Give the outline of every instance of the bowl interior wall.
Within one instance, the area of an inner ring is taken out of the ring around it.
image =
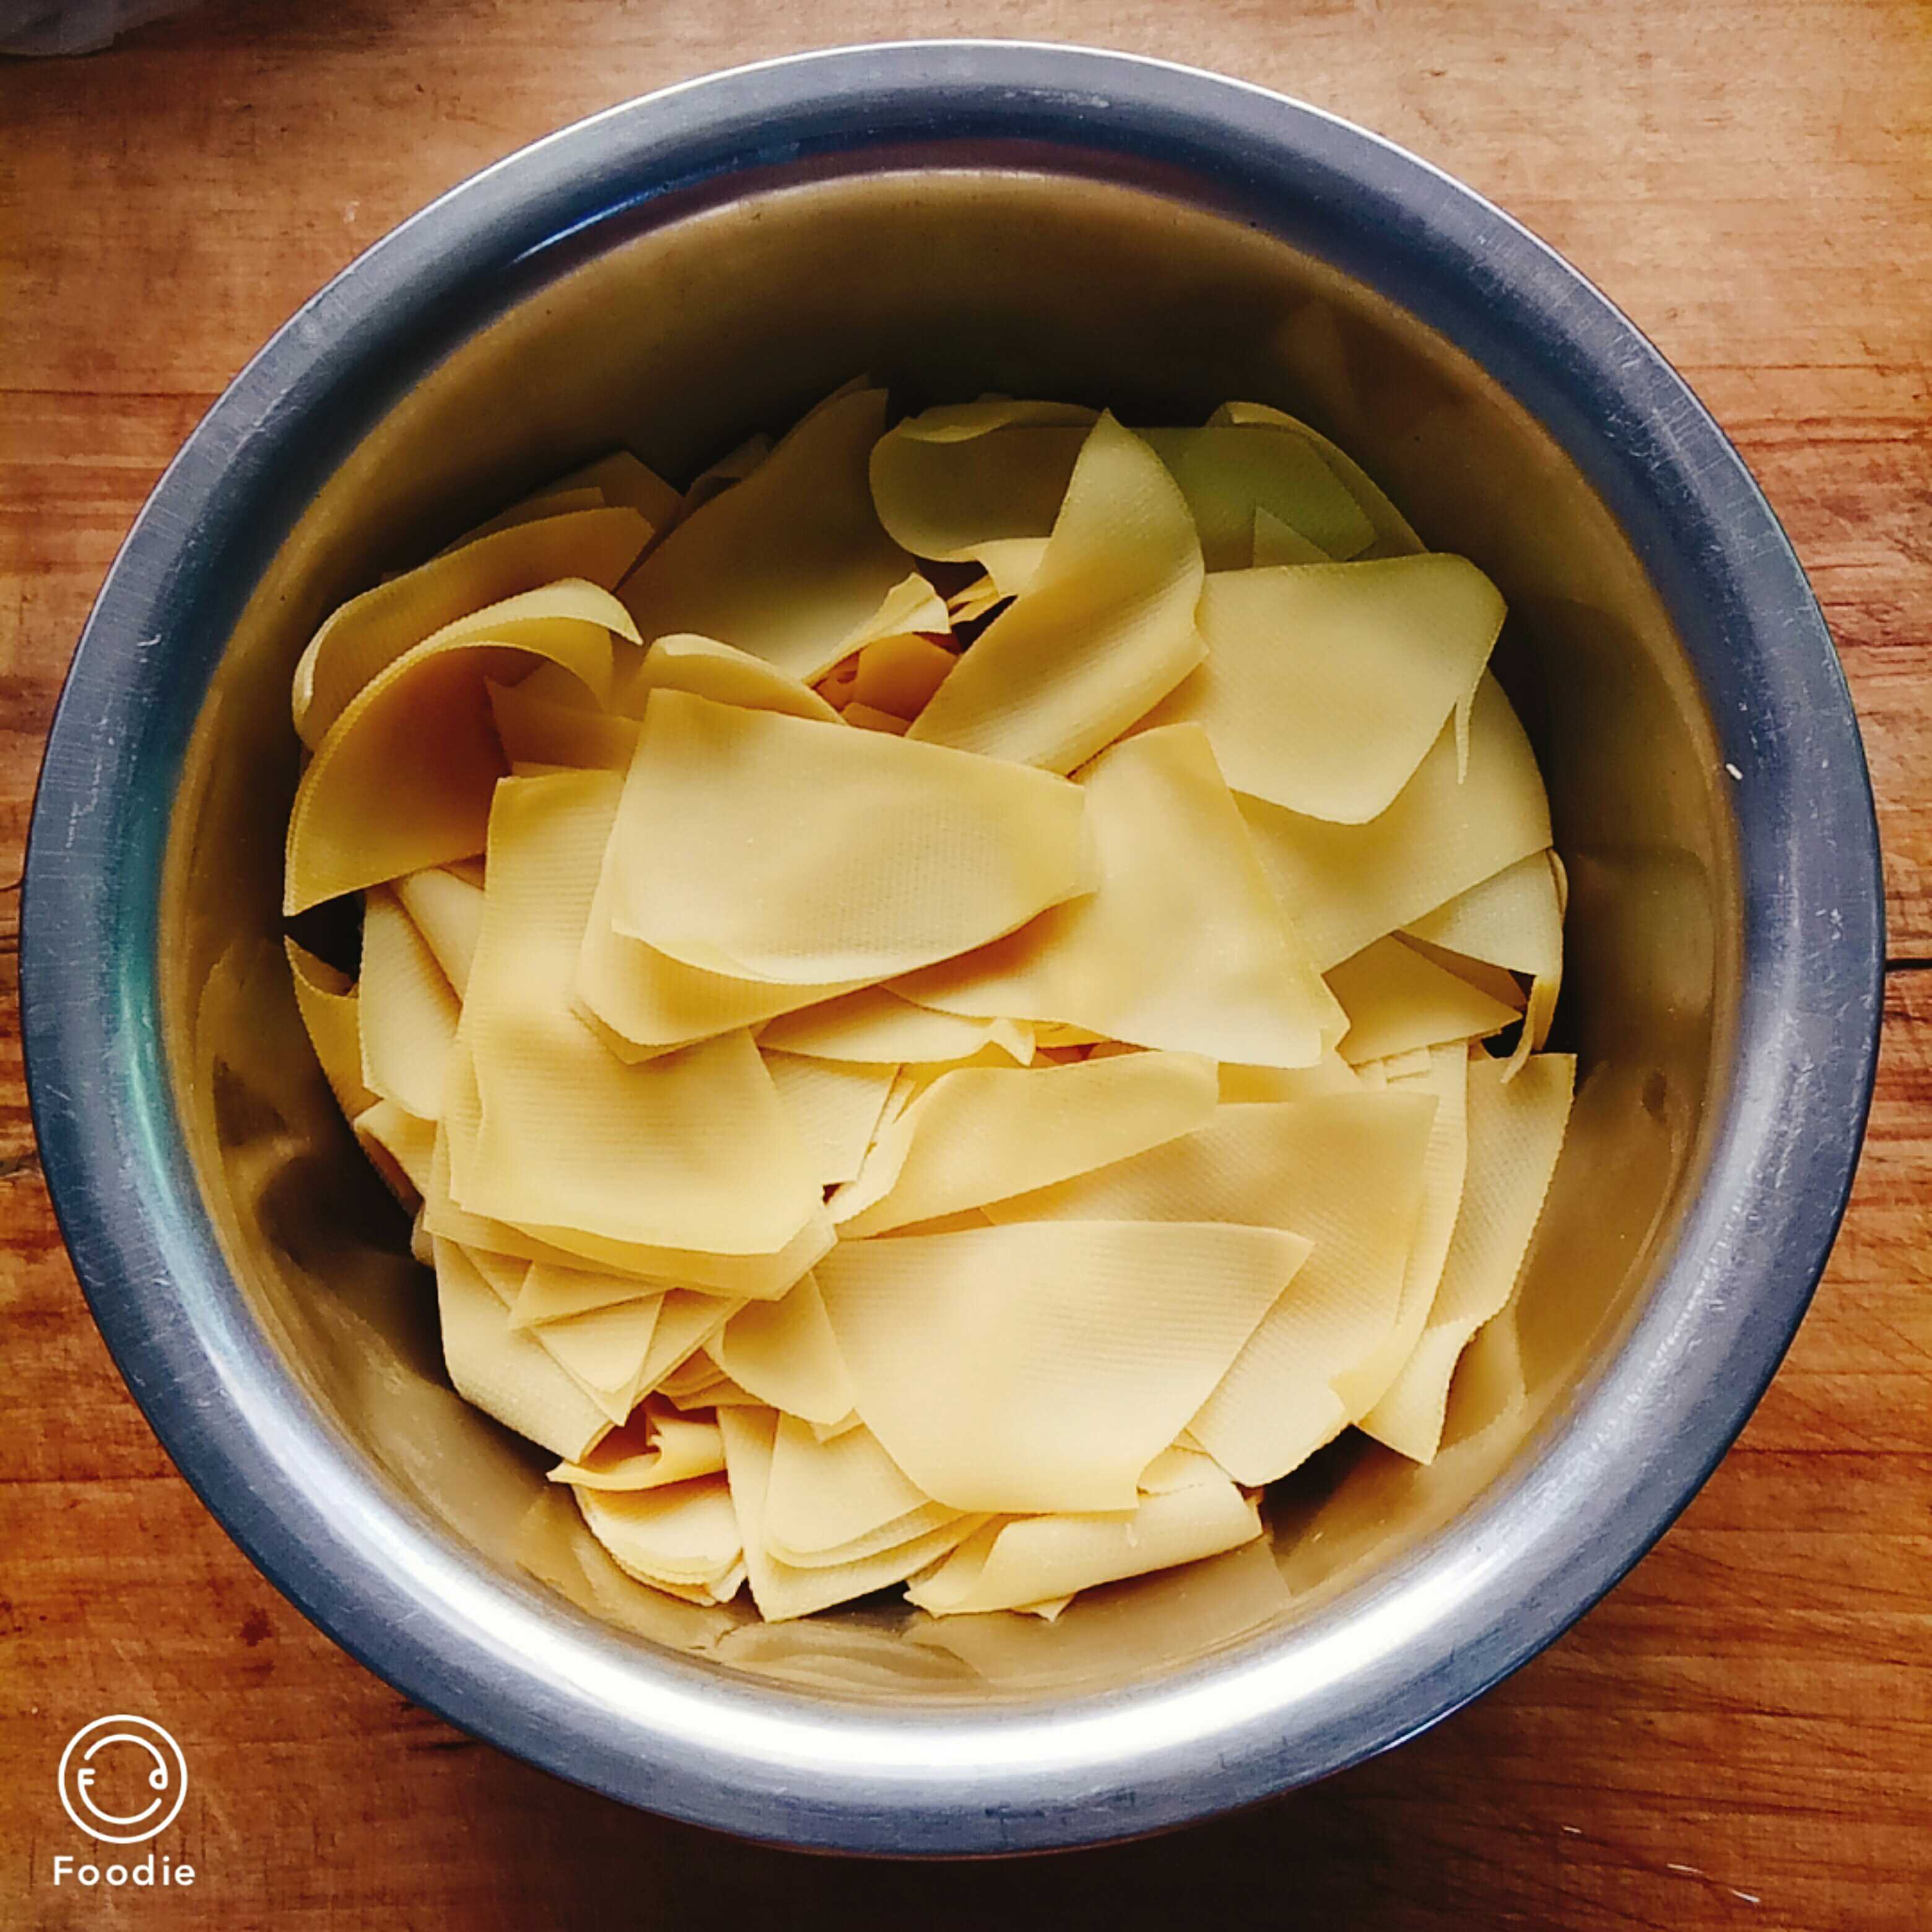
[[[502,309],[398,399],[314,494],[253,597],[210,690],[175,812],[164,908],[165,1001],[178,1103],[213,1218],[246,1297],[309,1395],[393,1484],[524,1589],[551,1592],[653,1644],[842,1697],[1034,1696],[1114,1687],[1284,1630],[1370,1579],[1523,1458],[1629,1318],[1697,1176],[1736,978],[1735,867],[1708,719],[1671,626],[1631,548],[1565,453],[1480,370],[1406,311],[1272,237],[1176,199],[1062,172],[985,168],[835,176],[629,222],[553,272],[527,272]],[[280,838],[298,766],[286,699],[295,658],[326,610],[554,474],[621,442],[678,482],[753,429],[780,430],[823,393],[864,370],[913,405],[998,390],[1107,404],[1128,421],[1192,421],[1231,396],[1280,404],[1326,430],[1379,479],[1432,545],[1472,556],[1502,586],[1512,610],[1498,665],[1541,756],[1570,883],[1568,966],[1557,1042],[1582,1056],[1575,1124],[1514,1316],[1515,1362],[1457,1387],[1444,1452],[1427,1471],[1366,1444],[1338,1444],[1276,1490],[1274,1540],[1182,1574],[1093,1593],[1052,1628],[1007,1617],[932,1623],[877,1604],[775,1629],[672,1604],[616,1576],[542,1478],[542,1460],[455,1398],[440,1369],[432,1286],[406,1258],[406,1228],[335,1113],[298,1028],[280,946]]]

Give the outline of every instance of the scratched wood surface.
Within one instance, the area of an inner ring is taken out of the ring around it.
[[[1802,553],[1836,632],[1863,717],[1889,855],[1893,969],[1882,1080],[1858,1194],[1817,1307],[1744,1438],[1663,1545],[1576,1630],[1481,1704],[1399,1753],[1248,1815],[1164,1841],[1061,1859],[940,1872],[795,1858],[664,1825],[547,1779],[416,1710],[312,1631],[227,1543],[156,1446],[93,1331],[56,1234],[32,1150],[7,961],[0,1042],[0,1926],[518,1927],[850,1921],[940,1924],[1307,1922],[1349,1927],[1917,1928],[1932,1921],[1932,12],[1907,0],[1603,1],[973,0],[340,0],[303,8],[214,4],[84,61],[0,68],[0,872],[16,880],[40,744],[74,638],[115,546],[166,459],[248,354],[323,278],[429,196],[527,140],[628,94],[738,61],[834,41],[967,32],[1106,44],[1215,67],[1292,92],[1384,131],[1490,193],[1598,279],[1673,358],[1746,452]],[[166,1724],[188,1749],[194,1786],[163,1847],[200,1868],[194,1892],[106,1895],[51,1886],[52,1856],[80,1849],[52,1789],[61,1745],[84,1720],[131,1708]],[[13,886],[0,896],[0,947],[15,951]]]

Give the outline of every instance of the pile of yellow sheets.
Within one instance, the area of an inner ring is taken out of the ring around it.
[[[790,1618],[898,1584],[926,1612],[1059,1612],[1081,1588],[1214,1555],[1262,1534],[1259,1492],[1352,1426],[1420,1462],[1436,1454],[1458,1358],[1514,1294],[1568,1124],[1574,1064],[1543,1048],[1561,981],[1563,886],[1539,771],[1488,659],[1505,614],[1496,588],[1467,560],[1428,552],[1357,466],[1306,425],[1261,405],[1228,404],[1201,428],[1134,430],[1083,408],[994,398],[889,422],[884,391],[849,386],[772,445],[755,439],[680,494],[624,453],[578,471],[331,615],[300,660],[292,709],[309,758],[288,827],[285,913],[362,896],[357,977],[289,941],[296,997],[322,1069],[368,1155],[416,1216],[416,1252],[434,1270],[448,1373],[465,1398],[552,1454],[591,1532],[626,1572],[664,1592]]]

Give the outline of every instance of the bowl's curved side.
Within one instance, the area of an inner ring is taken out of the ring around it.
[[[372,248],[280,331],[214,406],[157,488],[102,589],[57,712],[37,798],[24,884],[21,968],[29,1088],[50,1187],[79,1274],[118,1364],[168,1450],[244,1549],[318,1624],[412,1696],[546,1768],[658,1810],[754,1836],[868,1851],[974,1852],[1059,1846],[1159,1828],[1323,1774],[1433,1723],[1550,1642],[1650,1545],[1728,1446],[1780,1359],[1823,1266],[1848,1191],[1875,1066],[1883,940],[1876,835],[1857,729],[1828,634],[1790,547],[1738,457],[1674,373],[1598,292],[1508,218],[1426,165],[1345,123],[1241,84],[1124,56],[1013,44],[946,43],[840,50],[715,77],[620,108],[541,142],[457,189]],[[344,370],[373,413],[523,277],[540,276],[607,218],[636,219],[676,190],[857,149],[979,140],[1076,148],[1178,181],[1414,308],[1550,427],[1629,535],[1682,637],[1735,783],[1744,952],[1726,1112],[1674,1252],[1622,1350],[1576,1401],[1551,1450],[1333,1617],[1235,1659],[1056,1712],[892,1719],[710,1678],[668,1658],[641,1685],[636,1659],[584,1620],[538,1620],[428,1524],[370,1484],[296,1389],[224,1267],[174,1114],[155,988],[161,862],[182,759],[222,643],[307,490],[362,428],[339,405]]]

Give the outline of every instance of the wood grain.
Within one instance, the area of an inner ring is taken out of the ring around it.
[[[512,1927],[761,1919],[937,1924],[1232,1922],[1237,1911],[1353,1927],[1916,1928],[1932,1913],[1932,16],[1911,0],[1273,4],[1258,0],[343,0],[325,7],[214,4],[89,59],[0,72],[0,882],[15,880],[41,738],[86,606],[140,499],[202,410],[266,334],[326,276],[430,195],[524,141],[624,96],[725,64],[833,41],[960,32],[1084,40],[1190,60],[1280,87],[1378,128],[1492,195],[1598,280],[1679,365],[1746,452],[1800,549],[1833,624],[1864,721],[1888,852],[1894,971],[1879,1100],[1854,1207],[1815,1312],[1744,1440],[1660,1547],[1578,1629],[1496,1694],[1405,1750],[1252,1814],[1172,1840],[1052,1861],[935,1872],[790,1857],[661,1824],[545,1778],[418,1712],[326,1643],[257,1576],[203,1513],[122,1391],[66,1264],[36,1168],[21,1087],[10,964],[0,1020],[0,1291],[8,1425],[0,1436],[0,1926]],[[50,1888],[52,1853],[74,1848],[51,1790],[61,1744],[87,1718],[131,1708],[168,1723],[188,1748],[194,1784],[174,1845],[203,1875],[192,1893],[105,1895]],[[16,886],[0,888],[0,950],[13,952]]]

